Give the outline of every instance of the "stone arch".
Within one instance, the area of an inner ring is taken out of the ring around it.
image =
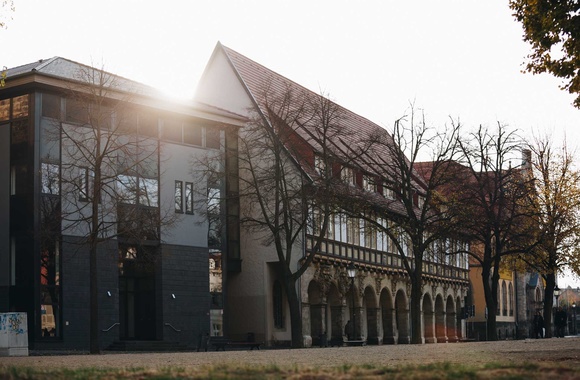
[[[396,342],[395,315],[395,311],[392,298],[391,293],[388,289],[384,288],[380,294],[379,302],[381,315],[381,322],[383,337],[383,344],[395,344]]]
[[[313,345],[319,345],[322,334],[325,330],[326,314],[326,306],[323,302],[323,294],[321,285],[315,280],[311,280],[308,286],[308,302],[310,311],[309,315],[310,319],[310,337],[311,335]]]
[[[345,335],[350,335],[350,339],[360,339],[361,330],[362,312],[361,314],[362,307],[361,303],[362,301],[359,295],[360,294],[357,287],[356,281],[350,283],[348,289],[347,293],[345,294],[346,314],[346,320],[351,322],[351,328],[350,332],[345,331]]]
[[[433,304],[432,299],[429,293],[425,293],[423,296],[422,307],[424,339],[425,343],[434,343],[436,342],[434,334],[434,317]]]
[[[362,316],[361,335],[366,337],[368,344],[378,344],[382,343],[382,337],[379,333],[380,323],[380,310],[378,307],[376,292],[372,286],[367,286],[364,291],[363,299],[364,303],[364,307],[362,311]]]
[[[456,322],[458,314],[457,315],[456,310],[452,295],[448,295],[446,302],[446,334],[448,342],[457,342],[458,340],[457,332],[456,327]]]
[[[342,298],[342,296],[337,286],[333,282],[330,287],[327,299],[327,307],[329,311],[327,319],[327,326],[326,332],[328,337],[333,341],[339,342],[343,340],[344,327],[348,319],[345,315],[345,307]]]
[[[397,343],[402,344],[410,344],[410,331],[409,314],[408,299],[406,294],[403,289],[399,289],[396,294],[395,299],[395,325],[397,336]]]
[[[435,300],[435,330],[436,342],[441,343],[447,343],[446,320],[446,311],[442,294],[437,294]]]

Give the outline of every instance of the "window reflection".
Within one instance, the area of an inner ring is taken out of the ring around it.
[[[42,193],[47,194],[58,195],[60,190],[59,169],[59,164],[41,163],[41,181]]]
[[[60,337],[60,322],[59,318],[60,308],[60,221],[60,201],[59,197],[47,196],[42,196],[40,206],[41,230],[40,276],[40,299],[41,333],[41,337]]]
[[[158,180],[156,179],[145,178],[141,177],[140,180],[139,195],[140,193],[139,199],[139,203],[142,205],[152,207],[158,207]]]
[[[221,245],[222,228],[221,217],[221,210],[220,206],[221,198],[221,194],[220,189],[216,188],[208,187],[208,225],[209,223],[208,232],[208,247],[215,247],[219,248]]]

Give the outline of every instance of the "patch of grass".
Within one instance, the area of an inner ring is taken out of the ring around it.
[[[262,365],[222,364],[189,368],[167,367],[153,369],[139,368],[118,368],[106,369],[98,368],[62,369],[47,369],[20,367],[0,367],[0,379],[17,380],[60,380],[77,379],[106,380],[114,379],[147,380],[202,379],[222,380],[239,379],[275,380],[280,379],[305,380],[348,379],[459,379],[491,379],[495,380],[512,379],[537,379],[578,378],[578,366],[565,363],[551,363],[545,364],[525,363],[521,364],[491,363],[478,366],[444,362],[420,365],[402,366],[384,366],[364,363],[359,365],[345,364],[339,366],[321,368],[302,366],[296,364],[285,366],[274,364]]]

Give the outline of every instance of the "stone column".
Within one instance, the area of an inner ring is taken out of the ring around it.
[[[436,341],[434,331],[434,313],[432,312],[425,312],[424,310],[423,314],[424,326],[424,339],[425,343],[435,343]]]
[[[311,347],[312,345],[311,327],[310,318],[310,304],[306,303],[302,303],[302,321],[303,337],[303,341],[304,347]]]
[[[361,338],[361,334],[363,330],[363,326],[366,321],[363,320],[363,308],[359,306],[355,306],[354,311],[354,315],[355,321],[353,321],[354,325],[354,337],[351,338],[354,340],[360,340]]]
[[[446,314],[447,324],[447,336],[448,342],[457,342],[459,339],[457,333],[457,315],[455,312],[451,312]]]
[[[436,338],[436,342],[439,343],[446,343],[447,341],[447,328],[446,313],[444,312],[440,312],[435,315]]]

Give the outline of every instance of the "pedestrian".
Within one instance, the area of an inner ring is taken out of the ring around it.
[[[344,333],[347,338],[347,340],[351,340],[351,322],[349,319],[345,326],[344,331]]]
[[[537,311],[533,322],[534,324],[535,338],[544,338],[544,321],[543,317],[540,312],[541,311]]]
[[[567,321],[567,313],[560,307],[558,307],[554,317],[554,324],[556,328],[556,337],[564,337],[565,335],[565,329]]]

